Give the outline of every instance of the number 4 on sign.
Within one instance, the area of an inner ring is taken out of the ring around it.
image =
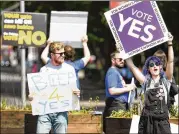
[[[63,96],[59,96],[57,91],[58,89],[57,87],[50,96],[49,99],[52,99],[57,98],[58,101],[60,97],[64,97]]]

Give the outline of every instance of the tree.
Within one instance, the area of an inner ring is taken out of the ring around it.
[[[49,32],[50,20],[50,13],[52,10],[57,11],[87,11],[89,12],[88,21],[88,25],[89,47],[92,54],[96,55],[98,61],[101,63],[102,67],[100,70],[102,75],[105,75],[104,74],[110,65],[110,53],[115,50],[115,42],[113,38],[108,25],[104,16],[104,12],[109,10],[109,2],[107,1],[42,1],[26,1],[25,4],[25,11],[28,12],[35,12],[46,13],[48,14],[48,18],[47,33]],[[179,31],[179,16],[178,18],[179,10],[179,2],[177,1],[157,1],[160,10],[168,29],[174,36],[174,48],[176,63],[178,63],[179,65],[179,56],[177,56],[177,53],[179,53],[179,46],[176,44],[179,44]],[[153,55],[153,52],[160,48],[160,47],[165,50],[166,49],[166,45],[162,45],[158,46],[151,49],[141,54],[148,58],[149,55]],[[7,1],[9,2],[1,2],[1,9],[4,9],[14,4],[16,2]],[[136,59],[138,58],[142,59],[143,57],[139,55],[134,56],[134,58],[135,63],[137,64],[141,64],[141,60]],[[177,81],[179,82],[179,77]],[[100,77],[104,78],[104,76]]]

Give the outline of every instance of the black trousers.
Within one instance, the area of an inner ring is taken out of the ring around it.
[[[168,110],[165,110],[168,108],[164,107],[164,113],[162,114],[155,114],[151,112],[154,112],[147,109],[145,109],[145,106],[140,117],[139,123],[139,127],[138,134],[171,134],[171,130],[169,120],[168,114]],[[160,113],[160,110],[159,111]]]
[[[110,116],[112,112],[113,111],[124,110],[128,110],[128,103],[126,102],[121,102],[121,101],[111,97],[110,97],[106,99],[105,102],[105,108],[103,114],[103,132],[106,132],[106,123],[105,118]]]

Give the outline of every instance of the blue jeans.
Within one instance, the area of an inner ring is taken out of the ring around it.
[[[67,120],[68,120],[67,116],[67,112],[59,112],[55,113],[52,113],[44,115],[39,115],[37,125],[37,131],[35,131],[39,134],[40,133],[50,133],[48,132],[52,129],[50,128],[53,128],[53,132],[56,134],[63,134],[67,133]]]

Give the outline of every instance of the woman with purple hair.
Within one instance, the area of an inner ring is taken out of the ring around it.
[[[131,59],[127,59],[126,61],[128,66],[131,70],[138,81],[139,81],[143,88],[144,94],[144,105],[140,119],[139,124],[139,129],[138,133],[141,134],[160,134],[165,133],[169,134],[171,133],[169,119],[169,112],[168,105],[169,91],[172,79],[173,73],[173,63],[172,54],[167,63],[167,69],[170,70],[166,75],[163,70],[162,64],[159,58],[155,56],[152,56],[147,59],[143,68],[143,72],[141,73],[139,69],[134,65],[132,60]],[[173,52],[171,49],[168,51],[172,51],[169,53],[173,54]]]

